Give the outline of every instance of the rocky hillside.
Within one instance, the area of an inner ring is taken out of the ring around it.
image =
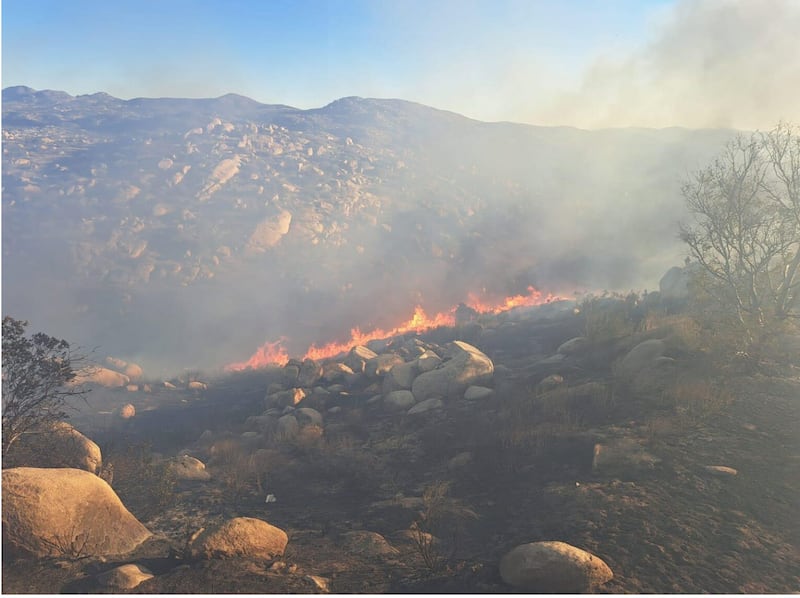
[[[267,105],[233,94],[214,99],[118,99],[103,93],[74,97],[62,92],[15,87],[3,90],[3,298],[6,311],[54,334],[143,363],[150,371],[217,366],[244,358],[265,341],[286,336],[300,354],[312,342],[332,341],[353,326],[388,326],[409,315],[417,302],[434,311],[455,305],[471,292],[484,290],[499,297],[523,291],[530,283],[546,292],[569,293],[579,288],[641,288],[650,284],[676,259],[675,222],[680,218],[679,177],[707,161],[730,135],[731,131],[643,130],[588,131],[472,121],[462,116],[403,101],[344,98],[314,111]]]
[[[638,305],[631,298],[605,297],[568,305],[564,302],[482,316],[462,325],[374,341],[334,358],[293,360],[285,365],[236,373],[181,388],[152,380],[150,393],[97,389],[56,436],[35,455],[49,460],[3,470],[3,588],[10,593],[404,593],[787,593],[800,585],[798,538],[800,371],[796,343],[778,342],[755,374],[708,345],[709,337],[696,320],[653,292]],[[111,512],[120,501],[128,511],[124,529],[99,529],[86,508]],[[66,444],[80,432],[98,443]],[[79,490],[64,497],[54,491],[67,483]]]

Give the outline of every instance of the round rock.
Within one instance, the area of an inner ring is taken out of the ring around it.
[[[204,463],[197,459],[188,455],[182,455],[169,460],[169,468],[179,480],[187,480],[206,481],[211,479],[211,474],[207,471]]]
[[[111,487],[97,475],[78,469],[23,468],[2,470],[2,549],[12,555],[45,556],[64,556],[64,550],[80,549],[82,556],[105,556],[125,554],[132,551],[152,534],[127,510]]]
[[[614,574],[604,561],[588,552],[557,540],[525,544],[518,546],[505,555],[500,562],[500,573],[503,580],[516,588],[532,593],[581,593],[590,591],[612,579]]]
[[[146,568],[135,564],[126,564],[107,571],[97,576],[98,584],[104,587],[116,590],[125,590],[134,588],[143,582],[155,576]]]
[[[244,557],[268,560],[283,555],[288,541],[288,536],[284,531],[262,520],[248,517],[237,517],[203,530],[192,539],[189,546],[189,556],[194,559],[206,559],[232,557]]]

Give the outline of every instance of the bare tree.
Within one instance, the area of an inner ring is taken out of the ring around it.
[[[68,384],[76,377],[75,366],[85,360],[84,356],[73,354],[68,342],[40,333],[26,336],[25,329],[28,323],[5,316],[2,325],[2,455],[4,459],[9,450],[22,434],[54,423],[67,417],[66,409],[68,397],[85,395],[88,390]]]
[[[797,317],[800,306],[800,137],[793,126],[781,123],[770,132],[738,137],[729,143],[723,152],[712,164],[696,173],[683,185],[682,192],[693,218],[692,222],[681,225],[681,238],[687,243],[690,255],[699,265],[703,287],[723,309],[732,311],[751,345],[769,323]]]

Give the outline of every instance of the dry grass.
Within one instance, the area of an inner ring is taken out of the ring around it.
[[[733,402],[734,398],[730,391],[725,388],[721,383],[703,379],[678,381],[666,391],[666,400],[673,405],[679,422],[686,426],[693,426],[701,424],[710,417],[721,412]]]
[[[631,292],[627,296],[615,293],[600,296],[588,295],[581,300],[578,310],[583,314],[585,324],[584,335],[592,344],[600,343],[628,336],[642,329],[646,323],[646,314],[639,304],[641,298],[635,293]]]
[[[174,474],[165,461],[154,455],[147,444],[130,445],[121,450],[111,450],[106,456],[102,477],[111,483],[112,487],[129,510],[139,519],[146,520],[157,515],[174,502],[176,479]]]

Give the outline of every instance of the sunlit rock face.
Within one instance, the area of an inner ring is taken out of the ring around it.
[[[74,468],[97,474],[102,466],[101,450],[97,444],[66,422],[57,422],[42,429],[37,429],[23,435],[12,445],[12,449],[4,458],[5,466],[21,466],[41,468]]]
[[[284,531],[262,520],[248,517],[237,517],[209,527],[201,531],[192,538],[188,547],[188,555],[194,559],[205,559],[235,557],[243,557],[268,560],[283,554],[288,543],[288,536]]]
[[[131,551],[152,535],[125,507],[110,486],[96,475],[79,469],[45,469],[21,467],[3,470],[2,476],[3,504],[2,514],[3,548],[13,555],[36,556],[61,556],[60,544],[81,545],[85,556],[121,555]]]
[[[556,541],[544,541],[517,546],[503,557],[499,566],[502,580],[514,587],[527,592],[546,593],[582,593],[591,591],[614,578],[612,571],[602,559],[583,550],[565,543]]]
[[[149,374],[161,376],[185,367],[217,366],[246,358],[267,340],[289,339],[287,352],[302,356],[309,346],[346,338],[352,327],[393,327],[421,301],[429,314],[449,308],[484,290],[502,297],[523,293],[530,284],[546,292],[570,293],[577,288],[631,288],[651,286],[676,258],[673,223],[680,220],[679,177],[710,159],[732,132],[673,130],[587,131],[480,122],[405,101],[346,98],[314,111],[265,105],[234,94],[208,100],[150,99],[121,100],[105,94],[78,96],[18,87],[3,90],[3,301],[7,312],[74,343],[133,358]]]

